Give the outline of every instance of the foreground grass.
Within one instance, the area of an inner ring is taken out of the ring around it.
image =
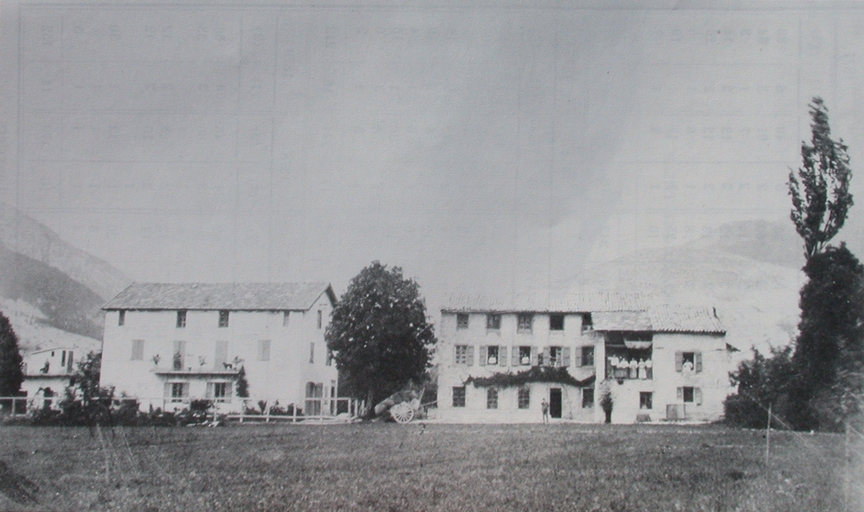
[[[546,425],[423,425],[415,423],[402,426],[396,424],[240,426],[221,428],[123,428],[91,434],[86,428],[0,427],[0,510],[127,510],[152,512],[174,510],[419,510],[752,511],[862,510],[856,495],[862,484],[859,471],[846,472],[842,436],[772,433],[772,456],[766,465],[763,433],[707,427]]]

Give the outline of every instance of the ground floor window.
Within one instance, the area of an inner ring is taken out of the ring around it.
[[[189,384],[185,382],[173,382],[171,383],[166,383],[166,393],[167,397],[171,399],[171,402],[180,402],[187,398],[189,394]]]
[[[691,403],[697,405],[701,405],[702,399],[702,394],[700,388],[688,387],[679,387],[677,390],[678,399],[683,401],[685,403]]]
[[[487,388],[487,409],[498,409],[498,388]]]
[[[518,389],[518,409],[528,409],[530,405],[530,389],[526,387]]]
[[[639,397],[639,403],[640,409],[650,410],[653,409],[653,392],[640,392]]]
[[[463,385],[462,387],[452,387],[452,405],[454,408],[466,406],[466,400],[465,393],[466,389]]]
[[[232,383],[228,382],[207,382],[207,398],[218,401],[226,401],[230,399],[232,395]]]
[[[592,408],[594,404],[594,388],[582,388],[582,408]]]

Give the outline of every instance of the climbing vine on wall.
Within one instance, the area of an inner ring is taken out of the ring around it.
[[[477,387],[518,387],[533,382],[537,382],[556,383],[570,385],[577,387],[583,387],[591,385],[595,380],[594,374],[588,378],[583,380],[579,380],[575,378],[569,373],[565,367],[541,367],[537,366],[517,373],[496,373],[488,377],[469,377],[465,382],[466,385],[472,383]]]

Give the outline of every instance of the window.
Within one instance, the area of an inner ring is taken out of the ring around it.
[[[176,327],[179,328],[184,328],[186,327],[186,323],[187,311],[183,310],[179,310],[181,311],[177,311]]]
[[[518,409],[528,409],[530,405],[530,388],[526,387],[523,387],[518,390]]]
[[[186,341],[174,341],[174,352],[172,360],[172,368],[175,370],[182,370],[185,366],[185,351]]]
[[[207,382],[207,398],[220,402],[224,402],[231,398],[232,394],[232,385],[228,382]]]
[[[469,325],[469,315],[464,313],[458,313],[457,316],[457,329],[467,329]]]
[[[260,340],[258,343],[258,361],[270,361],[270,344],[271,344],[270,340]]]
[[[649,410],[653,409],[653,392],[640,392],[639,397],[639,408],[642,409]]]
[[[487,388],[487,409],[498,409],[498,389],[493,387],[491,388]]]
[[[495,365],[499,363],[499,346],[488,346],[487,349],[487,364],[491,365]]]
[[[283,312],[283,316],[282,323],[283,327],[287,327],[289,325],[290,311],[285,311]]]
[[[594,366],[594,346],[582,346],[581,349],[581,362],[582,366]]]
[[[501,322],[501,314],[487,314],[487,329],[492,330],[499,330]]]
[[[532,330],[533,320],[533,314],[527,313],[522,313],[518,315],[518,323],[517,330],[520,332],[529,332]]]
[[[563,365],[563,352],[562,347],[554,346],[549,347],[549,358],[548,365],[557,367]]]
[[[582,408],[593,408],[594,404],[594,388],[582,388]]]
[[[702,356],[701,352],[676,352],[676,372],[702,372]]]
[[[218,327],[223,328],[228,327],[229,325],[229,311],[225,310],[221,310],[220,312],[219,310],[219,316]]]
[[[333,360],[334,359],[333,355],[333,351],[329,348],[328,347],[327,351],[325,363],[326,366],[332,366]]]
[[[167,393],[169,398],[171,398],[171,402],[180,402],[188,396],[188,383],[178,382],[171,383],[166,383]]]
[[[677,390],[677,395],[679,400],[681,400],[685,403],[692,403],[696,405],[701,405],[702,401],[702,395],[701,388],[687,387],[678,387]]]
[[[519,346],[519,364],[523,366],[527,366],[531,365],[531,346]]]
[[[454,408],[466,407],[466,398],[465,393],[466,389],[463,385],[462,387],[452,387],[452,403]]]
[[[582,331],[585,332],[593,330],[593,321],[591,313],[585,313],[582,318]]]
[[[323,311],[319,310],[318,309],[317,316],[317,327],[318,329],[322,329],[323,323]]]
[[[550,325],[549,328],[552,331],[560,331],[564,330],[564,314],[554,314],[549,316]]]
[[[119,310],[118,313],[118,326],[124,326],[125,324],[125,310]]]
[[[690,403],[694,402],[694,388],[692,387],[683,387],[682,389],[683,391],[682,395],[683,394],[682,398],[685,403]]]
[[[311,342],[310,345],[310,352],[309,363],[312,364],[314,363],[315,346],[315,342]]]
[[[473,365],[473,347],[465,345],[455,345],[455,356],[454,360],[455,364],[460,365],[466,365],[470,366]]]
[[[139,361],[143,360],[144,346],[144,340],[132,340],[132,345],[131,360],[135,361]]]

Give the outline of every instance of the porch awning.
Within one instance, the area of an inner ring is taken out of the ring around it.
[[[636,341],[624,340],[625,346],[630,349],[637,349],[642,350],[651,348],[653,342],[649,341]]]

